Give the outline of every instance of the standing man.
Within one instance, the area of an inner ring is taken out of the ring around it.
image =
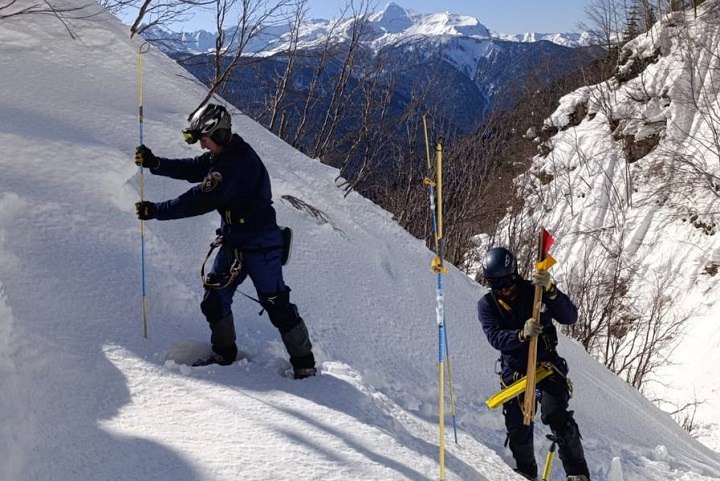
[[[537,362],[551,364],[554,372],[536,385],[540,391],[541,417],[543,424],[549,425],[558,442],[559,455],[567,475],[567,481],[589,481],[589,472],[585,458],[578,426],[573,417],[573,411],[568,410],[571,388],[567,378],[568,368],[566,361],[558,355],[556,348],[558,341],[557,332],[552,320],[567,325],[574,324],[578,317],[577,308],[564,293],[557,289],[548,271],[534,270],[532,281],[528,281],[518,276],[516,259],[509,250],[499,247],[488,251],[483,262],[483,274],[492,290],[478,301],[478,316],[490,344],[501,353],[502,384],[506,386],[526,375],[528,359],[530,338],[538,336],[537,351]],[[504,403],[503,410],[509,445],[517,466],[516,471],[531,481],[537,479],[537,464],[535,458],[533,438],[533,424],[526,426],[523,422],[523,395]],[[541,286],[544,292],[542,300],[544,307],[539,324],[532,319],[535,286]]]
[[[221,222],[216,242],[221,244],[211,270],[204,281],[205,291],[201,307],[211,330],[212,356],[195,361],[194,366],[213,364],[231,365],[237,358],[236,336],[231,305],[236,288],[249,276],[255,286],[260,303],[278,330],[289,355],[296,380],[316,375],[315,361],[307,328],[295,305],[290,302],[290,288],[284,284],[281,263],[283,239],[272,203],[271,184],[267,170],[256,152],[239,136],[231,132],[231,118],[225,107],[210,103],[195,111],[182,135],[189,145],[199,141],[201,148],[210,151],[191,159],[172,159],[157,157],[143,144],[136,148],[135,163],[149,169],[154,174],[198,183],[178,198],[158,203],[144,201],[136,203],[137,217],[142,220],[169,220],[200,215],[215,210],[220,214]]]

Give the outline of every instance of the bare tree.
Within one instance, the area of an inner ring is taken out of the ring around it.
[[[689,317],[672,314],[672,298],[667,294],[672,278],[664,268],[662,272],[657,274],[652,287],[651,296],[647,305],[640,305],[635,302],[621,319],[620,332],[611,334],[609,355],[605,362],[612,371],[624,377],[628,383],[641,390],[651,374],[657,371],[659,367],[669,364],[670,354],[683,332],[683,327]]]
[[[74,7],[62,7],[57,5],[58,2],[46,0],[40,0],[36,2],[18,2],[18,0],[0,0],[0,21],[14,17],[33,15],[51,15],[57,18],[63,25],[71,38],[75,39],[77,37],[71,26],[71,21],[90,17],[92,14],[87,12],[87,8],[94,4],[90,3],[85,5]]]
[[[622,6],[618,0],[592,0],[584,9],[586,15],[590,23],[586,28],[594,33],[598,37],[604,39],[604,46],[609,49],[618,44],[619,34],[623,29],[625,16],[621,10]]]
[[[698,400],[696,396],[694,396],[694,400],[678,406],[676,405],[670,413],[679,425],[688,433],[693,434],[698,427],[695,422],[695,418],[698,407],[705,403],[704,401]],[[661,404],[663,400],[654,400],[655,403]]]
[[[346,89],[350,80],[352,71],[360,48],[360,43],[366,31],[368,23],[367,19],[371,4],[369,0],[360,0],[357,6],[350,0],[350,4],[352,20],[348,33],[348,39],[343,45],[345,52],[339,73],[336,77],[335,85],[329,102],[329,106],[325,114],[316,139],[315,145],[312,150],[312,157],[321,158],[327,152],[334,137],[334,132],[338,125],[343,112],[346,107]]]
[[[243,64],[243,54],[250,40],[259,35],[267,24],[272,22],[282,13],[284,8],[290,4],[292,0],[216,0],[215,5],[216,33],[216,47],[212,55],[213,75],[206,96],[199,104],[198,109],[209,101],[217,91],[221,91],[229,80],[233,71]],[[239,10],[237,22],[228,35],[226,33],[227,18],[235,9]],[[195,112],[191,112],[189,118]]]
[[[68,14],[81,12],[93,3],[82,6],[76,7],[62,7],[57,5],[58,2],[46,0],[40,0],[35,2],[31,2],[14,0],[0,0],[0,20],[25,15],[35,15],[39,14],[48,15],[52,15],[61,18]]]
[[[138,6],[139,11],[131,27],[131,35],[143,32],[153,26],[160,26],[177,21],[192,13],[196,8],[212,6],[215,14],[216,44],[209,62],[213,72],[205,98],[199,104],[198,109],[208,102],[216,92],[222,91],[234,70],[242,64],[245,50],[249,42],[260,34],[264,28],[283,16],[285,9],[295,0],[143,0]],[[132,4],[127,0],[106,0],[109,5],[127,7]],[[234,20],[230,19],[237,15]]]
[[[692,6],[693,10],[694,16],[697,17],[697,8],[700,4],[704,3],[704,0],[669,0],[669,3],[671,11],[681,11],[685,10],[691,6]]]
[[[698,191],[717,197],[720,196],[720,176],[718,168],[720,156],[720,107],[716,101],[720,90],[720,56],[717,52],[714,43],[704,35],[693,34],[687,25],[683,25],[679,39],[679,59],[683,66],[683,73],[671,92],[666,94],[669,100],[690,109],[695,113],[693,124],[685,123],[682,118],[669,122],[668,129],[669,134],[661,153],[668,162],[668,173],[675,177],[673,192],[684,200],[696,196]],[[720,5],[708,6],[706,22],[720,23]],[[715,233],[715,215],[708,213],[707,225],[712,229],[706,229],[708,234]],[[697,222],[696,227],[704,227]]]
[[[355,91],[360,97],[360,111],[356,128],[348,136],[349,146],[344,153],[339,176],[346,178],[340,185],[348,193],[355,188],[367,177],[383,151],[387,152],[386,146],[392,141],[392,135],[388,135],[390,131],[387,119],[395,86],[393,81],[384,79],[384,74],[389,66],[384,61],[382,55],[377,55],[374,60],[372,69],[368,72],[361,76]],[[353,178],[348,178],[348,172]]]
[[[589,24],[581,26],[594,33],[597,38],[603,39],[603,46],[609,49],[614,48],[622,42],[626,42],[641,33],[647,32],[656,23],[658,16],[665,10],[662,4],[664,0],[660,0],[656,6],[651,0],[592,0],[584,9]]]
[[[287,94],[288,86],[294,71],[295,62],[297,58],[298,50],[298,45],[302,24],[304,23],[308,9],[308,0],[298,0],[296,5],[290,30],[290,39],[286,55],[287,61],[283,74],[278,83],[273,97],[270,102],[269,108],[270,112],[270,120],[268,126],[268,130],[275,131],[276,123],[282,103]]]
[[[137,8],[138,12],[135,19],[130,27],[131,37],[137,34],[141,34],[151,27],[167,25],[177,21],[181,21],[189,17],[194,9],[199,6],[212,4],[213,0],[104,0],[103,5],[109,10],[114,11],[125,10],[129,8]]]
[[[300,118],[291,144],[296,148],[300,147],[303,138],[305,138],[311,114],[320,101],[319,87],[322,82],[323,75],[329,63],[333,57],[335,42],[335,35],[341,22],[340,18],[336,18],[331,24],[319,50],[319,55],[315,56],[315,67],[311,78]],[[305,149],[307,153],[310,149]]]
[[[650,30],[657,21],[658,17],[661,13],[657,6],[653,4],[651,0],[636,0],[636,6],[639,16],[639,24],[641,32],[646,32]]]

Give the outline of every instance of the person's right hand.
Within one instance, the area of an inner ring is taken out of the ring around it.
[[[547,270],[539,270],[535,269],[532,275],[532,281],[533,285],[538,286],[543,288],[545,292],[550,291],[553,286],[553,280],[551,276]]]
[[[523,328],[520,333],[520,339],[524,341],[530,339],[530,338],[539,336],[543,330],[543,326],[536,322],[534,318],[530,318],[526,320]]]
[[[153,169],[157,168],[159,165],[159,161],[157,157],[153,154],[151,150],[144,145],[136,146],[135,159],[135,164],[146,168]]]

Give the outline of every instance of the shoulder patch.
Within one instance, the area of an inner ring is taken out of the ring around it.
[[[218,171],[213,171],[208,174],[203,180],[201,186],[201,191],[206,193],[210,192],[216,188],[222,181],[222,176]]]

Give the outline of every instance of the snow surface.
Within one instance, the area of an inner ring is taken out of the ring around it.
[[[139,196],[139,174],[131,159],[138,140],[136,62],[139,40],[129,39],[127,27],[93,5],[90,18],[66,20],[77,38],[72,40],[65,25],[52,16],[24,16],[0,20],[0,167],[0,461],[0,481],[74,480],[190,481],[207,480],[422,480],[438,478],[436,277],[429,269],[432,253],[395,223],[389,214],[355,193],[347,197],[334,184],[337,171],[305,157],[235,110],[234,128],[257,149],[271,173],[279,220],[295,230],[294,254],[284,273],[313,339],[323,375],[296,382],[277,374],[287,364],[277,333],[253,302],[238,294],[234,307],[240,347],[252,357],[228,367],[184,368],[165,362],[165,353],[181,341],[208,339],[207,327],[198,307],[202,293],[197,272],[218,221],[215,214],[170,222],[147,221],[145,235],[150,337],[142,338],[139,225],[132,206]],[[577,393],[573,401],[594,481],[720,481],[720,456],[689,437],[669,417],[587,355],[579,345],[563,338],[559,348],[569,361]],[[457,444],[447,429],[447,480],[520,481],[510,468],[501,413],[488,411],[482,401],[496,390],[495,359],[475,317],[475,302],[485,290],[453,267],[445,278],[445,304],[456,401]],[[145,143],[164,156],[188,156],[200,153],[180,140],[185,117],[205,95],[203,87],[162,54],[152,48],[144,57]],[[190,184],[146,175],[145,198],[161,201],[184,192]],[[290,194],[323,211],[323,221],[279,199]],[[544,458],[546,427],[538,426],[536,436],[539,462]],[[552,480],[564,479],[558,462]],[[240,289],[253,296],[250,285]]]

